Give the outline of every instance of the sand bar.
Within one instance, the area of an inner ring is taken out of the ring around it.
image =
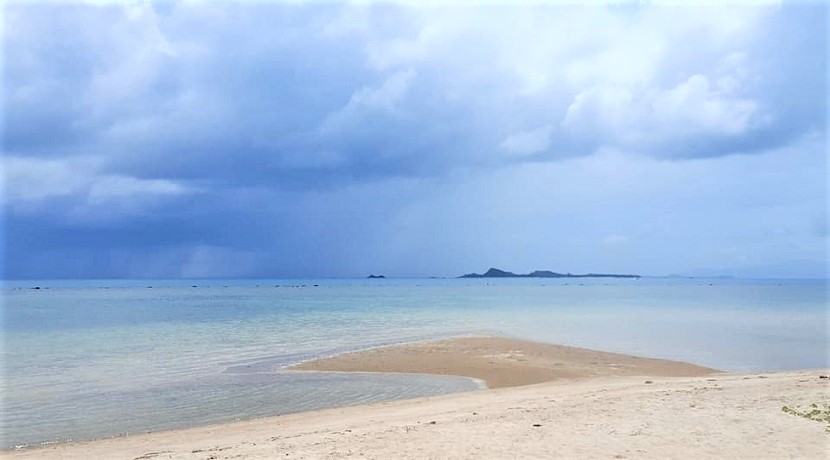
[[[812,404],[829,402],[827,370],[743,375],[718,373],[688,364],[501,339],[468,338],[373,350],[302,364],[301,368],[357,362],[370,355],[386,356],[391,363],[398,352],[417,357],[449,355],[435,361],[446,369],[431,369],[423,359],[412,369],[394,369],[459,375],[459,367],[450,367],[448,362],[464,363],[465,371],[499,388],[444,396],[351,407],[86,442],[61,444],[6,454],[9,458],[111,459],[261,459],[274,458],[303,459],[356,457],[413,459],[432,458],[825,458],[830,449],[830,435],[824,431],[828,425],[784,412],[782,406],[806,411]],[[505,377],[510,371],[528,370],[529,377]],[[481,361],[499,369],[498,373],[483,372]],[[507,388],[545,377],[545,383]]]
[[[392,372],[453,375],[471,377],[484,381],[489,388],[501,388],[533,384],[557,380],[641,375],[654,376],[702,376],[712,374],[719,371],[683,362],[645,358],[613,353],[499,337],[462,337],[457,338],[378,348],[314,360],[289,368],[295,370],[355,372]]]

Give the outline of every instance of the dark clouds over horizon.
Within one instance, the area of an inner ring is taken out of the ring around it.
[[[50,3],[5,5],[3,13],[3,209],[6,277],[309,277],[385,275],[450,275],[497,266],[512,270],[615,271],[655,274],[701,272],[761,276],[827,276],[827,10],[821,3],[755,7],[424,7],[388,5],[163,2],[100,6]]]

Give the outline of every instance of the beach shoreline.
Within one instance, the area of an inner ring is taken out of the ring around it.
[[[285,372],[406,372],[463,376],[488,382],[489,389],[444,395],[328,409],[187,428],[84,441],[55,443],[2,452],[7,458],[201,458],[296,458],[343,457],[358,453],[371,458],[416,458],[450,456],[460,458],[518,456],[657,458],[682,454],[707,458],[750,455],[770,459],[786,453],[810,458],[830,448],[830,439],[821,423],[783,413],[782,406],[800,407],[827,400],[828,380],[817,378],[828,371],[814,370],[757,374],[732,374],[676,361],[660,360],[497,337],[468,336],[374,348],[308,361],[292,366]],[[759,442],[749,443],[749,426],[764,434]],[[676,425],[683,417],[693,419],[695,426]],[[679,450],[664,450],[664,443],[677,444]]]

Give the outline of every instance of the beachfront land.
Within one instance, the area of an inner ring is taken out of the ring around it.
[[[343,408],[78,443],[67,443],[11,453],[8,458],[112,459],[194,459],[345,458],[349,457],[418,459],[425,458],[827,458],[830,451],[830,385],[826,370],[754,374],[730,374],[685,363],[491,337],[470,337],[374,349],[317,360],[295,367],[301,371],[414,372],[472,376],[487,383],[490,389],[443,396]]]

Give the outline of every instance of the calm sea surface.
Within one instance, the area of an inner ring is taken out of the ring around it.
[[[6,281],[2,288],[2,432],[0,448],[71,439],[84,439],[204,424],[329,407],[477,389],[477,383],[467,379],[424,376],[282,372],[281,367],[314,357],[393,343],[474,333],[487,333],[654,357],[679,359],[734,372],[830,367],[828,281],[822,280],[642,279],[592,279],[544,280],[537,279],[297,280],[162,280]]]

